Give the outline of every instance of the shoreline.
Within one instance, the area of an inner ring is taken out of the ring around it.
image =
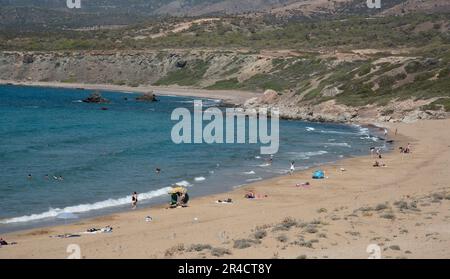
[[[329,178],[318,181],[310,179],[311,169],[296,172],[292,175],[282,175],[249,184],[228,192],[198,197],[190,201],[190,207],[183,209],[166,210],[163,205],[150,206],[133,211],[116,213],[79,220],[74,224],[49,226],[3,234],[2,238],[17,245],[1,247],[0,258],[66,258],[66,246],[73,243],[81,246],[83,258],[187,258],[218,257],[213,254],[201,253],[187,249],[190,245],[203,244],[230,250],[230,254],[220,255],[226,258],[266,258],[273,257],[294,258],[305,255],[317,258],[367,258],[366,248],[371,242],[387,248],[383,250],[387,257],[450,258],[450,228],[448,224],[449,216],[444,214],[450,210],[447,193],[450,176],[446,171],[450,162],[450,134],[447,129],[450,119],[417,122],[413,124],[399,123],[386,123],[391,132],[398,128],[400,133],[392,138],[396,147],[412,142],[413,154],[400,154],[395,150],[385,155],[386,168],[374,168],[370,165],[375,160],[369,156],[360,156],[341,160],[320,166]],[[245,239],[261,228],[267,232],[267,240],[245,249],[236,248],[233,242],[238,239]],[[90,227],[100,228],[111,225],[115,230],[112,234],[81,235],[77,238],[56,239],[49,237],[60,234],[85,232]],[[280,233],[275,230],[288,217],[309,221],[309,226],[315,226],[316,233],[302,231],[299,221],[294,229],[288,228]],[[281,237],[296,239],[300,231],[300,241],[311,241],[310,245],[297,247],[299,242],[293,241],[280,247]],[[243,195],[249,188],[266,197],[258,200],[244,200]],[[214,200],[232,198],[234,204],[216,204]],[[294,187],[301,182],[313,182],[309,188]],[[443,193],[444,197],[435,203],[433,195]],[[406,209],[395,204],[399,201],[407,201]],[[152,216],[153,222],[144,222],[145,216]],[[392,248],[394,246],[402,246],[400,250]],[[416,204],[409,208],[408,202]]]
[[[88,216],[81,217],[63,224],[58,223],[54,220],[49,220],[41,222],[41,224],[28,225],[23,224],[30,221],[14,223],[9,224],[18,224],[17,227],[21,227],[22,223],[24,228],[14,229],[6,229],[2,234],[12,234],[42,229],[69,225],[117,214],[125,213],[129,212],[129,207],[123,205],[119,208],[114,208],[114,207],[95,210],[89,214],[89,211],[84,213]],[[255,181],[233,186],[232,189],[225,189],[212,194],[203,194],[197,195],[194,199],[211,196],[224,195],[228,193],[232,193],[243,188],[244,190],[253,185],[273,179],[288,177],[288,174],[276,174],[275,176]],[[337,164],[341,161],[364,157],[367,155],[349,155],[349,157],[337,159],[334,161],[325,162],[315,165],[310,165],[300,170],[296,170],[295,173],[305,172],[313,170],[315,168],[321,168],[330,165]],[[167,207],[167,203],[157,202],[151,202],[151,201],[140,207],[138,210],[142,211],[153,208],[162,208]],[[372,124],[353,124],[341,124],[344,125],[356,125],[363,128],[368,128],[373,131],[385,129],[383,127]],[[388,153],[395,151],[395,148],[390,148],[387,146],[389,148],[384,151]],[[7,219],[12,219],[31,216],[36,214],[34,214],[17,217],[12,217]],[[371,136],[381,139],[379,136],[374,133],[370,133]],[[39,222],[39,219],[31,221],[32,222]],[[392,147],[396,146],[397,142],[390,146]],[[166,196],[157,196],[158,199]],[[162,189],[158,189],[153,191],[158,191]],[[103,213],[95,211],[103,211]],[[383,143],[386,147],[386,142]]]
[[[12,223],[14,227],[16,223],[18,228],[7,229],[0,233],[7,234],[16,233],[50,227],[62,226],[62,224],[51,220],[47,220],[40,222],[37,220],[32,222],[37,222],[36,224],[28,225],[22,222]],[[80,84],[48,83],[32,83],[12,82],[5,83],[5,81],[0,80],[0,84],[8,84],[14,86],[32,86],[54,88],[65,88],[72,89],[79,88]],[[71,222],[67,222],[67,224],[73,224],[81,221],[104,217],[110,215],[126,212],[127,210],[124,205],[122,209],[105,208],[103,213],[86,213],[87,216],[85,216]],[[339,124],[351,126],[357,126],[363,128],[368,128],[372,131],[370,134],[376,137],[380,138],[381,133],[380,130],[385,129],[378,124],[364,123],[356,124],[358,123],[339,123]],[[128,87],[111,85],[113,86],[111,88],[106,85],[96,85],[82,84],[84,89],[89,89],[96,90],[100,88],[105,88],[102,90],[109,90],[124,93],[135,93],[133,92],[122,91]],[[242,188],[244,189],[252,184],[271,179],[283,177],[283,174],[277,174],[277,175],[257,181],[233,186],[233,189]],[[324,166],[348,159],[347,157],[342,159],[336,159],[337,161],[319,163],[319,165],[311,165],[306,168],[302,172],[310,170],[316,167],[318,168]],[[144,209],[155,207],[164,207],[165,203],[155,202],[156,203],[151,202],[144,205]],[[226,194],[235,190],[225,190],[225,189],[213,194],[202,194],[197,197],[203,197],[211,195]],[[28,217],[35,214],[31,214],[18,217],[12,217],[7,219],[14,219],[22,217]],[[199,98],[204,96],[195,91],[192,95],[198,95]],[[348,158],[353,158],[362,156],[364,155],[352,155]],[[309,122],[304,120],[296,120],[298,121]],[[179,95],[174,96],[184,96],[183,93]],[[142,92],[146,90],[141,88]],[[187,91],[191,89],[183,89]]]
[[[103,91],[107,91],[125,93],[146,93],[152,91],[157,95],[164,96],[195,97],[221,100],[228,104],[237,105],[243,104],[247,100],[251,98],[261,96],[261,94],[246,91],[232,90],[211,90],[174,86],[162,87],[164,86],[143,86],[135,87],[118,85],[104,84],[69,83],[55,82],[44,82],[20,81],[0,80],[0,85],[26,86],[33,87],[63,88],[70,89],[96,90]]]

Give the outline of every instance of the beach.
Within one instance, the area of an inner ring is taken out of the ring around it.
[[[74,244],[80,248],[81,258],[89,259],[104,258],[275,258],[285,259],[306,258],[368,258],[377,252],[381,258],[450,258],[450,188],[449,183],[450,141],[449,120],[427,120],[411,124],[397,123],[382,123],[390,129],[390,139],[394,140],[397,147],[412,144],[412,154],[402,154],[396,150],[383,156],[382,160],[386,167],[373,168],[374,159],[370,155],[347,159],[321,167],[328,178],[321,180],[311,180],[312,169],[257,182],[231,192],[197,198],[190,201],[188,208],[168,209],[163,206],[152,207],[85,220],[70,225],[49,227],[11,233],[0,236],[6,240],[17,244],[0,247],[0,258],[48,258],[63,259],[71,255],[67,251],[68,246]],[[84,234],[88,228],[101,228],[107,226],[113,227],[113,233]],[[248,190],[253,190],[261,198],[250,200],[243,197]],[[69,233],[80,235],[73,238],[54,238],[50,237]],[[215,203],[228,198],[234,201],[230,204]],[[300,186],[306,182],[310,182],[310,186]],[[147,215],[153,219],[146,223]],[[396,128],[399,134],[393,135]]]
[[[174,86],[167,87],[161,86],[144,86],[134,87],[122,85],[100,84],[73,83],[53,82],[20,81],[0,80],[0,85],[7,85],[5,84],[20,86],[48,87],[53,88],[81,89],[99,91],[115,91],[123,93],[144,93],[153,92],[157,95],[168,96],[197,97],[201,98],[218,99],[230,104],[241,104],[251,98],[260,96],[261,94],[247,91],[231,90],[208,90]]]

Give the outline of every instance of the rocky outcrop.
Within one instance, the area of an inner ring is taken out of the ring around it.
[[[187,65],[187,61],[185,60],[178,60],[176,63],[176,67],[179,68],[183,68]]]
[[[93,92],[90,96],[83,100],[83,102],[88,103],[109,103],[109,100],[103,98],[99,92]]]
[[[22,62],[24,63],[22,64],[30,64],[34,62],[34,58],[32,54],[24,54]]]
[[[155,94],[153,92],[150,92],[143,94],[137,97],[136,98],[137,101],[148,102],[156,102],[158,101]]]
[[[409,101],[408,104],[399,102],[387,107],[381,107],[373,105],[362,107],[354,107],[338,104],[335,100],[331,100],[317,104],[311,104],[299,102],[295,102],[292,96],[276,96],[272,93],[256,98],[248,99],[242,106],[247,109],[268,108],[278,108],[280,113],[280,117],[284,119],[292,119],[319,122],[353,123],[403,122],[408,123],[426,119],[441,119],[449,117],[450,115],[444,111],[423,111],[422,107],[425,102],[416,102]],[[393,110],[396,112],[386,115],[386,110]],[[291,102],[287,101],[286,99],[291,100]]]

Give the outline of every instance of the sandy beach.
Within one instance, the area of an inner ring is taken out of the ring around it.
[[[378,168],[371,167],[375,159],[370,156],[349,159],[322,167],[328,179],[320,180],[311,180],[312,170],[297,172],[291,176],[284,176],[262,181],[231,192],[217,195],[195,198],[190,203],[190,207],[181,209],[147,208],[81,221],[75,224],[37,229],[12,233],[0,236],[6,240],[18,244],[0,247],[0,258],[68,258],[67,247],[72,244],[79,245],[82,258],[262,258],[367,258],[372,255],[367,251],[368,245],[375,244],[382,258],[450,258],[450,175],[448,171],[450,159],[450,120],[418,121],[413,124],[388,124],[391,132],[398,128],[398,136],[391,135],[397,146],[405,146],[409,141],[412,145],[412,154],[402,154],[396,150],[384,156],[383,161],[387,166]],[[113,227],[113,233],[89,234],[79,234],[91,227],[100,228],[109,225]],[[248,201],[242,197],[250,188],[263,198]],[[50,238],[54,236],[69,233],[81,235],[75,238]],[[217,204],[215,200],[233,198],[233,204]],[[310,187],[296,187],[303,182],[311,182]],[[146,215],[154,219],[146,223]]]
[[[104,84],[69,83],[55,82],[14,81],[6,80],[0,80],[0,85],[4,85],[8,84],[12,85],[23,86],[50,87],[55,88],[82,89],[88,90],[111,91],[116,91],[124,93],[145,93],[153,91],[156,95],[169,96],[197,97],[202,98],[218,99],[231,104],[241,104],[251,98],[260,96],[260,94],[246,91],[230,90],[207,90],[183,87],[172,86],[168,87],[156,86],[143,86],[135,87],[118,85]]]

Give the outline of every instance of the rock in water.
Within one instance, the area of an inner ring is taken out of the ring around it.
[[[109,103],[109,100],[106,99],[102,97],[100,93],[97,91],[95,92],[93,92],[90,96],[83,100],[83,102],[88,103]]]
[[[147,92],[149,93],[145,93],[140,96],[139,96],[135,99],[138,101],[150,102],[154,102],[158,101],[155,94],[152,92]]]

